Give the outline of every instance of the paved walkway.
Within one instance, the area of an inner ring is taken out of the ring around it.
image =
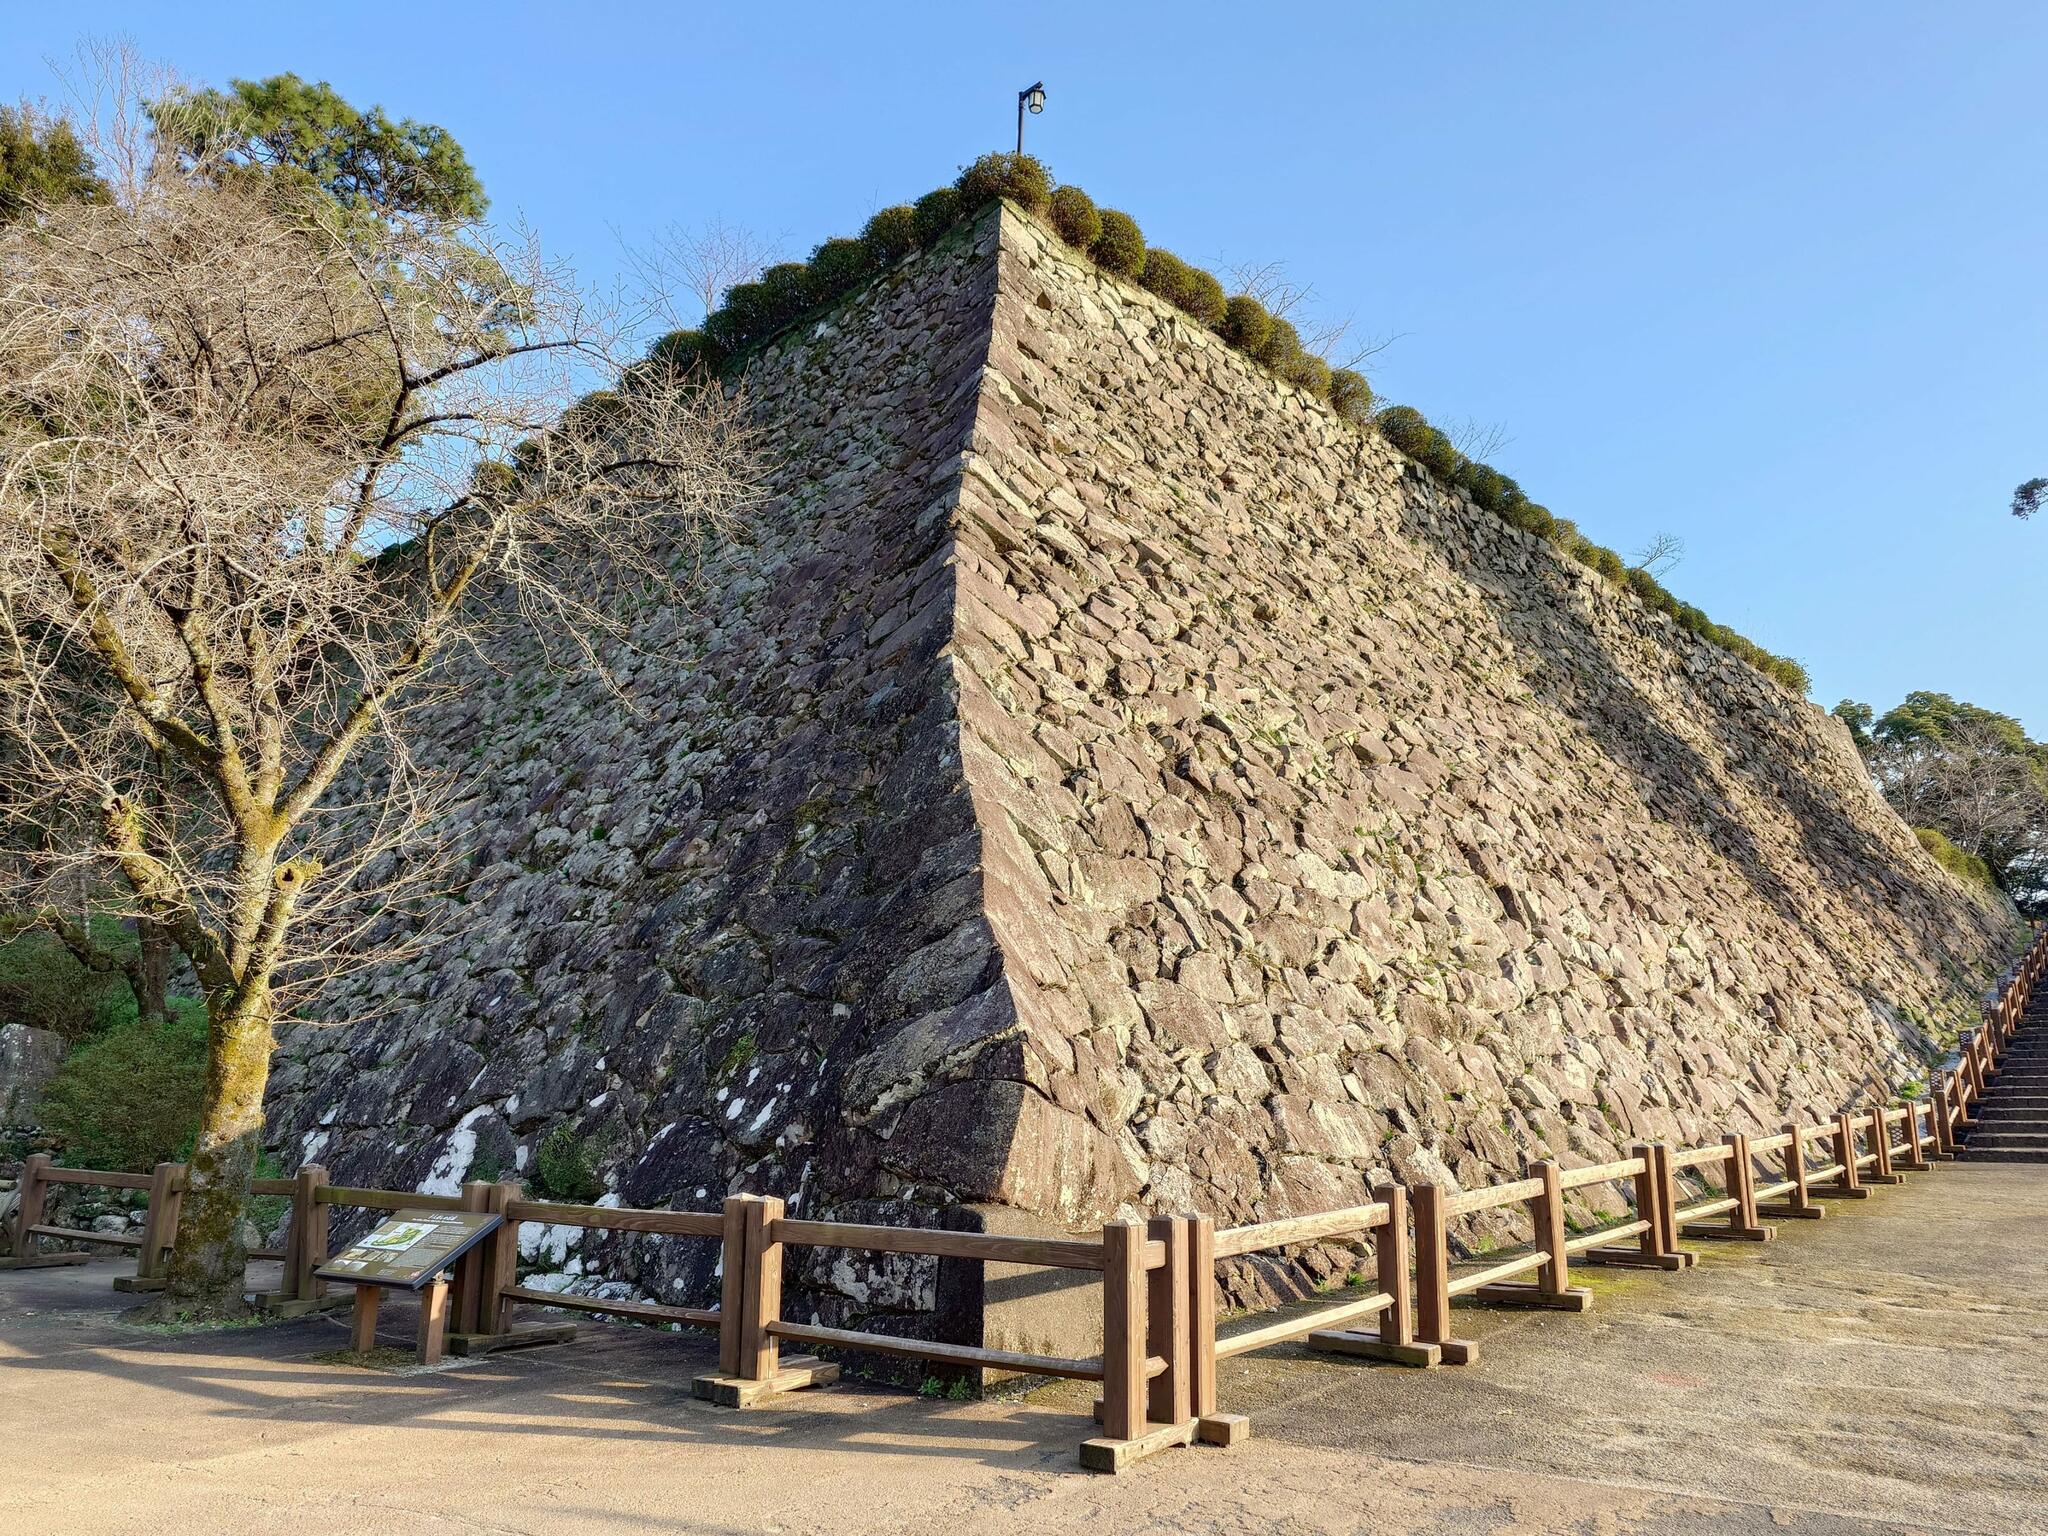
[[[598,1326],[568,1347],[495,1357],[434,1374],[390,1376],[320,1361],[346,1339],[332,1319],[175,1340],[120,1324],[107,1281],[120,1265],[0,1274],[0,1531],[271,1536],[275,1533],[737,1533],[1192,1532],[1637,1533],[2048,1532],[2048,1179],[2035,1167],[1954,1164],[1815,1223],[1788,1223],[1769,1247],[1702,1247],[1706,1263],[1684,1276],[1595,1273],[1596,1307],[1586,1316],[1460,1312],[1484,1350],[1477,1366],[1422,1373],[1277,1349],[1225,1365],[1224,1406],[1254,1415],[1255,1437],[1238,1449],[1174,1451],[1114,1480],[1079,1473],[1073,1447],[1087,1432],[1080,1390],[1056,1387],[1017,1403],[953,1404],[839,1387],[740,1415],[693,1403],[686,1388],[708,1353],[698,1338]]]

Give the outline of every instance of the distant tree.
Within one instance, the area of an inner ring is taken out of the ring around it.
[[[258,81],[234,80],[228,89],[178,90],[149,105],[160,146],[178,155],[185,171],[223,180],[255,173],[301,181],[343,206],[369,209],[381,214],[423,215],[456,220],[481,218],[489,202],[459,143],[444,128],[407,119],[394,122],[379,105],[362,112],[348,103],[326,82],[310,83],[289,72]]]
[[[34,206],[74,202],[102,202],[108,197],[108,186],[95,170],[90,154],[68,121],[46,116],[27,103],[14,107],[0,106],[0,224],[7,224]]]
[[[2031,740],[2015,718],[1931,691],[1916,691],[1871,724],[1868,707],[1846,701],[1835,710],[1857,734],[1859,714],[1867,729],[1866,760],[1882,793],[1912,826],[1936,830],[1962,851],[1985,861],[1998,885],[2017,898],[2033,899],[2048,881],[2048,747]]]
[[[780,244],[746,228],[714,219],[696,226],[673,225],[656,239],[650,251],[632,256],[646,288],[662,298],[667,321],[671,326],[696,325],[718,308],[724,294],[733,287],[754,281],[780,254]],[[678,307],[677,296],[689,303]]]
[[[1632,568],[1654,577],[1662,577],[1682,561],[1685,546],[1682,538],[1672,533],[1657,533],[1643,549],[1637,552]]]
[[[1874,722],[1874,711],[1870,705],[1843,698],[1830,713],[1843,722],[1859,752],[1867,757],[1873,743],[1871,729]]]
[[[2035,477],[2021,483],[2015,490],[2010,510],[2014,516],[2023,519],[2028,518],[2048,503],[2048,478]]]

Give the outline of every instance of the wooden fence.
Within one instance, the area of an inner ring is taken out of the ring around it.
[[[1038,1238],[794,1219],[774,1196],[734,1194],[715,1212],[613,1208],[529,1200],[520,1184],[470,1182],[455,1196],[333,1186],[320,1166],[303,1167],[292,1180],[258,1181],[255,1193],[291,1198],[282,1289],[265,1299],[286,1314],[336,1302],[313,1273],[327,1256],[332,1208],[499,1211],[506,1224],[458,1265],[451,1290],[450,1348],[473,1354],[562,1337],[573,1330],[519,1323],[520,1306],[542,1306],[716,1332],[720,1367],[694,1383],[698,1396],[733,1407],[836,1379],[836,1365],[782,1352],[783,1344],[906,1356],[935,1364],[1099,1382],[1101,1434],[1081,1444],[1082,1464],[1111,1472],[1166,1446],[1234,1443],[1249,1430],[1244,1417],[1219,1411],[1217,1363],[1282,1341],[1421,1367],[1473,1361],[1475,1346],[1452,1335],[1453,1302],[1584,1311],[1591,1295],[1569,1282],[1572,1264],[1681,1270],[1696,1262],[1680,1239],[1770,1241],[1769,1219],[1818,1219],[1827,1200],[1862,1198],[1954,1154],[2048,964],[2048,930],[2029,949],[1981,1028],[1965,1033],[1954,1069],[1936,1074],[1929,1096],[1689,1149],[1638,1143],[1624,1160],[1576,1168],[1534,1160],[1517,1180],[1468,1191],[1384,1183],[1366,1205],[1218,1230],[1208,1216],[1182,1214],[1108,1223],[1086,1238]],[[797,1322],[781,1315],[785,1250],[815,1248],[1042,1267],[1097,1275],[1103,1352],[1091,1357],[1044,1356]],[[83,1256],[38,1252],[45,1238],[138,1248],[137,1286],[160,1285],[185,1170],[167,1163],[148,1176],[56,1168],[39,1156],[27,1162],[12,1236],[17,1263],[74,1262]],[[549,1292],[517,1284],[518,1234],[524,1222],[718,1243],[722,1290],[717,1308],[678,1307]],[[1221,1334],[1217,1317],[1218,1266],[1235,1257],[1307,1243],[1369,1239],[1376,1259],[1367,1290]],[[62,1182],[150,1190],[149,1222],[139,1238],[51,1226],[41,1221],[48,1186]],[[1531,1231],[1526,1248],[1454,1267],[1449,1225],[1458,1218],[1521,1205]],[[1629,1214],[1594,1231],[1571,1231],[1565,1195],[1604,1183],[1622,1186]]]

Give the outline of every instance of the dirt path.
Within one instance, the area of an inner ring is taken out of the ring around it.
[[[498,1357],[427,1375],[382,1375],[318,1360],[346,1341],[334,1320],[175,1340],[121,1325],[108,1281],[120,1265],[0,1274],[0,1531],[232,1536],[295,1532],[721,1533],[1212,1532],[1685,1532],[2048,1531],[2048,1178],[2025,1166],[1950,1166],[1818,1223],[1786,1224],[1778,1244],[1707,1249],[1704,1265],[1686,1275],[1595,1276],[1596,1308],[1584,1316],[1460,1312],[1484,1350],[1477,1366],[1421,1373],[1276,1349],[1226,1365],[1224,1406],[1254,1415],[1255,1437],[1238,1449],[1175,1451],[1114,1480],[1080,1473],[1073,1446],[1088,1432],[1080,1390],[1053,1388],[1020,1402],[952,1404],[839,1387],[741,1415],[708,1408],[687,1395],[708,1350],[695,1338],[595,1326],[568,1347]]]

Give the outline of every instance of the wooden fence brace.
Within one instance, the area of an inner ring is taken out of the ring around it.
[[[1183,1217],[1188,1224],[1188,1262],[1189,1374],[1191,1409],[1196,1421],[1196,1438],[1205,1444],[1232,1446],[1250,1435],[1250,1419],[1244,1415],[1219,1413],[1216,1346],[1216,1287],[1213,1219],[1205,1215]]]
[[[1534,1282],[1505,1281],[1479,1286],[1473,1293],[1478,1301],[1493,1305],[1583,1312],[1591,1308],[1591,1291],[1571,1286],[1560,1172],[1554,1159],[1527,1163],[1523,1176],[1540,1180],[1543,1188],[1526,1203],[1534,1228],[1534,1246],[1545,1255]]]
[[[1849,1111],[1841,1111],[1836,1117],[1832,1139],[1838,1171],[1828,1189],[1834,1198],[1868,1198],[1871,1192],[1862,1185],[1857,1164],[1857,1136],[1854,1119]]]
[[[1637,1143],[1630,1150],[1631,1159],[1641,1162],[1641,1170],[1632,1176],[1636,1219],[1646,1224],[1632,1247],[1605,1246],[1589,1248],[1577,1256],[1579,1263],[1596,1266],[1652,1268],[1674,1272],[1695,1264],[1697,1256],[1667,1243],[1667,1224],[1664,1203],[1665,1185],[1659,1174],[1657,1149],[1651,1144]]]
[[[1309,1334],[1306,1341],[1311,1348],[1423,1368],[1437,1367],[1443,1355],[1441,1345],[1417,1340],[1414,1307],[1410,1284],[1409,1201],[1405,1187],[1391,1182],[1373,1187],[1372,1200],[1387,1207],[1387,1215],[1373,1233],[1376,1285],[1390,1299],[1380,1313],[1376,1330],[1346,1329],[1323,1330]]]
[[[1726,1195],[1736,1203],[1728,1211],[1725,1223],[1712,1221],[1688,1223],[1684,1226],[1685,1236],[1715,1240],[1737,1240],[1767,1242],[1775,1238],[1775,1229],[1761,1223],[1756,1202],[1754,1171],[1747,1134],[1730,1132],[1724,1139],[1727,1152],[1724,1162]]]
[[[1433,1183],[1420,1183],[1408,1191],[1413,1221],[1415,1252],[1416,1337],[1419,1342],[1436,1345],[1445,1364],[1470,1364],[1478,1358],[1477,1344],[1473,1341],[1455,1338],[1451,1334],[1451,1300],[1449,1290],[1449,1248],[1442,1189]]]
[[[0,1260],[0,1269],[21,1269],[89,1263],[90,1255],[83,1252],[41,1252],[40,1239],[31,1229],[44,1223],[48,1185],[46,1175],[51,1162],[47,1154],[37,1153],[28,1156],[24,1161],[18,1187],[18,1199],[12,1226],[11,1256]]]
[[[1826,1213],[1825,1207],[1810,1198],[1805,1152],[1807,1139],[1797,1122],[1784,1125],[1783,1134],[1789,1139],[1781,1155],[1782,1178],[1793,1186],[1781,1201],[1757,1207],[1759,1216],[1767,1215],[1775,1219],[1822,1219]]]
[[[773,1229],[784,1218],[784,1201],[773,1196],[743,1195],[727,1201],[721,1296],[721,1366],[730,1357],[734,1370],[698,1377],[691,1384],[695,1396],[720,1406],[745,1408],[783,1392],[837,1382],[841,1368],[808,1355],[783,1358],[770,1326],[780,1320],[783,1248]],[[737,1252],[733,1242],[732,1215],[738,1205]],[[738,1267],[736,1307],[733,1303],[735,1261]]]

